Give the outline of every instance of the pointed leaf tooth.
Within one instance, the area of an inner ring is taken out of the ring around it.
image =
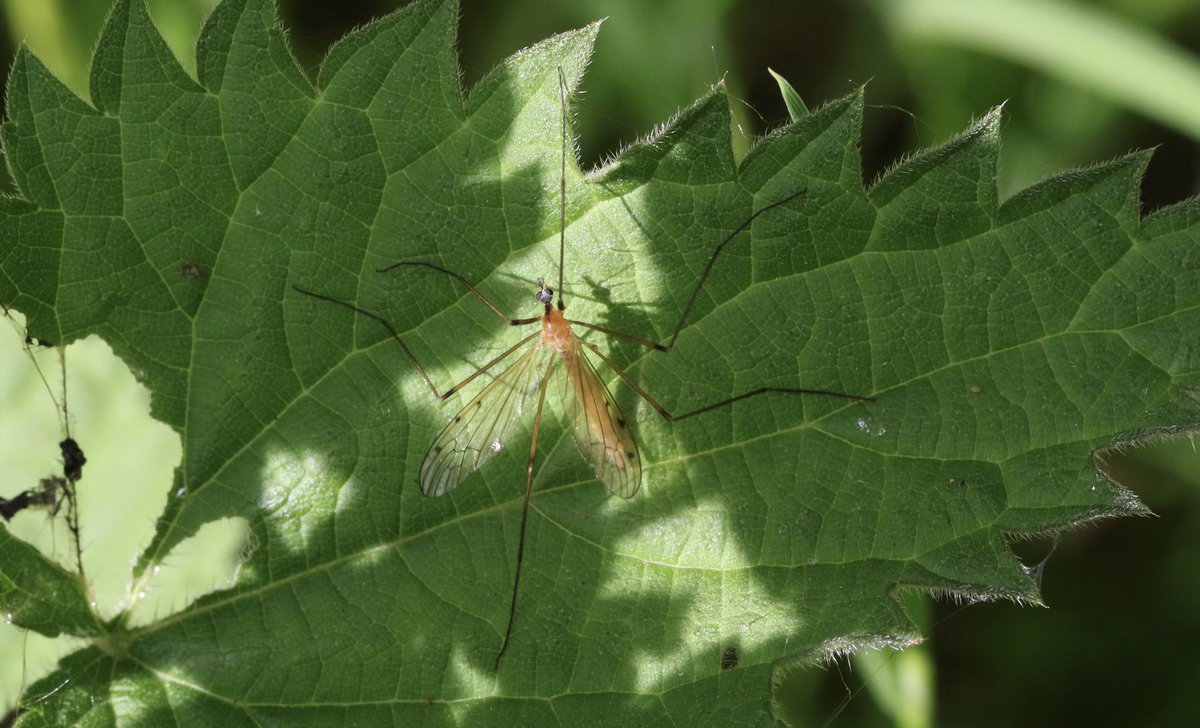
[[[1018,561],[1000,535],[994,529],[982,529],[953,540],[931,551],[917,556],[915,563],[935,576],[927,582],[919,577],[910,582],[936,590],[944,588],[957,596],[983,600],[1005,599],[1041,605],[1041,598],[1038,586],[1025,567]]]
[[[1069,198],[1089,198],[1101,215],[1089,218],[1078,212],[1070,220],[1098,228],[1110,217],[1127,233],[1132,234],[1140,227],[1140,185],[1152,153],[1147,150],[1134,152],[1110,161],[1079,169],[1066,171],[1052,176],[1015,194],[999,207],[997,225],[1005,225],[1014,220],[1029,218],[1049,208],[1060,205]]]
[[[18,54],[8,86],[11,120],[4,125],[5,150],[10,156],[7,161],[20,190],[42,209],[58,209],[71,214],[119,215],[122,209],[118,127],[115,120],[97,113],[62,84],[28,49],[23,47]]]
[[[508,155],[516,164],[525,161],[530,154],[550,155],[560,149],[560,101],[558,71],[562,70],[569,89],[576,89],[593,49],[600,22],[598,21],[583,28],[553,36],[511,56],[489,73],[470,91],[466,105],[472,131],[490,140],[508,139]],[[512,129],[520,124],[531,133],[512,138]]]
[[[863,90],[859,89],[853,93],[822,104],[800,119],[774,130],[756,142],[739,166],[739,178],[748,189],[761,192],[765,198],[772,199],[785,195],[797,185],[792,178],[813,187],[812,194],[820,194],[822,186],[828,185],[844,195],[855,192],[865,200],[861,179],[861,158],[857,148],[862,126]]]
[[[887,171],[869,191],[870,200],[880,209],[868,250],[915,250],[942,247],[974,236],[991,228],[996,214],[997,197],[995,179],[999,141],[1000,107],[996,107],[966,131],[942,145],[909,157]]]
[[[43,209],[56,209],[60,207],[53,175],[48,167],[44,149],[37,133],[38,120],[44,110],[33,105],[42,103],[47,95],[68,103],[72,95],[23,43],[18,49],[5,87],[7,116],[2,128],[5,162],[20,195]]]
[[[697,173],[730,176],[734,166],[730,143],[728,100],[722,88],[714,88],[691,105],[679,111],[649,135],[626,148],[592,176],[593,181],[602,185],[609,194],[619,195],[628,194],[641,185],[661,175],[668,179],[682,180]],[[697,160],[699,170],[680,169],[689,160]]]
[[[154,93],[147,93],[145,83],[161,90],[165,85],[176,87],[177,92],[198,91],[198,87],[179,63],[151,21],[144,0],[117,0],[106,21],[96,46],[90,74],[90,91],[96,108],[111,115],[121,115],[129,121],[154,121],[172,104],[175,93],[163,98]]]
[[[292,141],[300,125],[312,109],[316,93],[300,70],[276,17],[273,3],[268,0],[225,0],[215,9],[203,28],[197,47],[197,69],[201,84],[217,97],[230,164],[239,190],[245,190],[276,162],[278,155]]]

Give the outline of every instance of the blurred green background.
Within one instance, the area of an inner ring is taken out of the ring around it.
[[[1046,0],[850,0],[840,3],[790,0],[556,0],[462,1],[460,47],[465,83],[472,84],[510,53],[554,33],[608,16],[575,116],[585,165],[594,165],[641,136],[724,77],[735,116],[735,141],[744,151],[750,137],[787,120],[787,112],[768,66],[785,76],[811,107],[868,83],[863,151],[865,180],[871,182],[901,156],[947,139],[997,103],[1006,103],[999,185],[1002,198],[1048,175],[1141,148],[1157,148],[1143,187],[1145,212],[1194,196],[1200,181],[1200,6],[1195,0],[1098,0],[1089,3]],[[805,723],[931,725],[1189,725],[1200,716],[1200,672],[1193,667],[1200,629],[1200,456],[1187,438],[1108,459],[1109,472],[1140,495],[1159,517],[1108,523],[1063,536],[1045,567],[1044,594],[1049,610],[994,603],[964,607],[910,595],[911,610],[925,621],[929,641],[921,648],[808,671],[787,683],[787,713]],[[88,59],[111,0],[4,0],[0,49],[9,60],[22,40],[65,82],[86,99]],[[312,75],[328,45],[352,28],[404,4],[398,0],[280,1],[280,12],[300,62]],[[215,0],[149,0],[151,15],[186,68],[194,69],[194,41]],[[1052,550],[1049,541],[1014,544],[1028,564],[1037,564]],[[21,491],[20,483],[2,483],[0,496]],[[21,642],[4,642],[7,663]],[[0,418],[12,417],[7,394]]]

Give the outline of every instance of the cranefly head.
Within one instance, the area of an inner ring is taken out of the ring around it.
[[[550,305],[554,299],[554,290],[546,285],[544,278],[538,278],[538,290],[535,294],[537,301],[544,305]],[[560,296],[559,306],[560,310],[564,307]]]

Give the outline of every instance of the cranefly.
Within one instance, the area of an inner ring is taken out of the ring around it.
[[[560,69],[561,132],[559,270],[557,292],[539,278],[535,297],[544,310],[540,316],[512,319],[458,273],[425,261],[401,261],[380,270],[386,272],[405,267],[430,269],[455,279],[505,323],[514,327],[541,324],[539,328],[482,366],[465,380],[441,393],[387,318],[349,302],[293,285],[298,292],[348,308],[379,323],[391,334],[437,398],[444,401],[518,352],[522,353],[461,409],[438,434],[421,462],[418,479],[422,494],[437,497],[452,491],[466,476],[480,469],[504,448],[515,432],[517,422],[532,413],[533,421],[508,622],[495,663],[496,669],[509,644],[516,613],[524,551],[525,535],[542,415],[551,387],[561,400],[572,437],[596,474],[611,493],[625,499],[634,496],[640,487],[642,466],[637,442],[625,418],[584,350],[589,349],[664,418],[672,423],[763,394],[816,395],[870,402],[871,398],[818,389],[763,387],[680,414],[672,414],[592,343],[579,339],[572,326],[586,328],[661,352],[670,352],[722,250],[759,216],[806,194],[803,189],[759,209],[716,246],[666,345],[590,323],[566,318],[563,293],[565,254],[567,127],[567,84]]]

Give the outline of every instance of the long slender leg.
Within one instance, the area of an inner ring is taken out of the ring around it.
[[[444,392],[439,398],[444,401],[478,377],[508,357],[535,337],[540,335],[542,331],[537,331],[527,336],[502,353],[481,367],[465,379]]]
[[[344,300],[310,291],[293,283],[293,289],[302,294],[339,305],[369,318],[380,324],[386,329],[418,371],[425,382],[435,397],[440,397],[438,390],[409,347],[403,342],[394,326],[382,316]]]
[[[856,401],[876,401],[871,397],[860,396],[825,390],[778,387],[763,387],[680,414],[673,414],[659,403],[627,373],[608,357],[604,355],[596,345],[590,342],[584,342],[596,355],[665,419],[670,422],[676,422],[743,400],[768,393],[785,394],[797,394],[827,396]]]
[[[688,301],[680,318],[667,344],[656,343],[647,339],[617,331],[592,323],[570,319],[569,323],[594,330],[609,336],[662,352],[669,352],[673,347],[698,297],[700,291],[711,272],[723,248],[748,227],[757,217],[770,210],[785,204],[805,194],[808,190],[803,190],[763,207],[754,213],[716,247]]]
[[[529,458],[527,465],[527,482],[523,501],[513,587],[508,621],[501,647],[495,661],[494,670],[498,671],[499,663],[509,644],[515,616],[523,558],[528,511],[532,490],[532,481],[542,413],[551,371],[557,360],[551,359],[540,385],[539,399],[534,421]]]
[[[386,319],[380,315],[343,300],[310,291],[293,284],[293,288],[303,294],[342,306],[367,317],[381,324],[399,345],[407,357],[415,366],[433,393],[440,401],[444,401],[476,378],[502,361],[540,332],[536,332],[524,338],[476,371],[466,379],[440,394],[428,375],[411,350],[402,340],[393,325]],[[511,323],[530,323],[541,321],[539,317],[528,320],[516,321]]]
[[[670,350],[674,345],[698,297],[700,291],[711,272],[717,259],[725,246],[751,225],[756,218],[768,211],[785,204],[805,194],[808,189],[801,190],[775,202],[771,203],[756,211],[720,243],[716,247],[692,293],[676,326],[669,341],[665,346],[666,350]]]
[[[669,352],[673,347],[703,287],[724,247],[750,226],[760,215],[785,204],[807,193],[805,188],[784,198],[771,203],[756,211],[716,246],[677,323],[667,344],[662,344],[595,324],[578,320],[568,319],[569,323],[594,330],[609,336],[662,352]],[[423,267],[440,272],[457,280],[503,321],[511,325],[522,325],[534,322],[540,318],[515,319],[508,316],[461,275],[437,265],[422,261],[402,261],[382,268],[378,272],[387,272],[400,267]],[[560,214],[560,232],[565,233],[565,151],[566,129],[565,123],[566,85],[560,69],[560,90],[563,106],[563,133],[564,147],[562,163]],[[562,261],[564,241],[560,239],[560,276],[558,298],[558,310],[565,309],[562,294]]]
[[[438,265],[422,261],[401,261],[377,270],[377,272],[385,273],[401,267],[422,267],[440,272],[453,278],[465,287],[503,321],[511,326],[524,325],[540,320],[541,316],[520,319],[512,318],[506,315],[492,302],[462,276]]]
[[[649,348],[664,352],[670,351],[669,348],[663,345],[646,339],[607,328],[596,324],[570,319],[568,319],[568,323],[572,325],[576,325],[596,331],[615,338]]]

